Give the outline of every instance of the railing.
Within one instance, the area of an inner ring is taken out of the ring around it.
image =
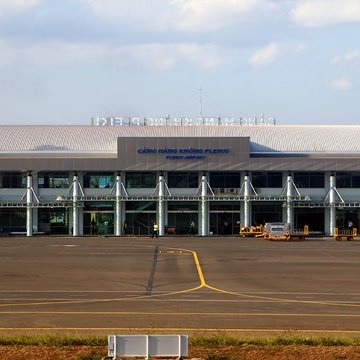
[[[297,208],[321,208],[333,206],[337,208],[360,208],[360,202],[356,201],[352,202],[339,202],[332,204],[324,201],[314,202],[307,196],[297,195],[289,197],[282,195],[253,195],[246,197],[240,194],[216,194],[203,196],[198,194],[182,195],[166,195],[162,196],[150,194],[146,195],[123,195],[118,197],[114,195],[89,195],[79,196],[75,198],[69,195],[63,196],[58,196],[54,201],[42,201],[40,198],[39,201],[35,201],[29,206],[36,208],[49,208],[74,207],[74,200],[77,207],[82,207],[84,202],[89,201],[157,201],[161,200],[166,201],[242,201],[246,200],[256,202],[283,202],[283,206],[288,206],[288,200],[291,199],[291,206]],[[0,200],[0,208],[25,208],[29,205],[24,201],[8,201]]]

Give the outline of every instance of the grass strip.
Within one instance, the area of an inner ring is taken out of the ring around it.
[[[49,346],[61,347],[64,346],[102,346],[107,345],[107,337],[103,336],[92,336],[84,335],[86,336],[72,335],[16,335],[14,336],[0,336],[0,345],[16,345]]]
[[[227,335],[205,336],[204,335],[198,336],[196,335],[189,338],[190,345],[203,346],[209,347],[216,346],[245,346],[249,345],[264,346],[277,346],[296,345],[319,346],[360,346],[360,337],[329,337],[307,336],[308,337],[292,335],[268,337],[243,337]]]
[[[189,346],[209,347],[226,346],[246,346],[250,345],[263,346],[285,346],[296,345],[319,346],[360,346],[360,337],[325,337],[311,336],[305,337],[303,336],[289,335],[269,337],[244,337],[222,334],[220,335],[193,335],[189,336]],[[70,346],[107,346],[107,336],[83,335],[85,336],[75,335],[15,335],[13,336],[0,336],[0,345],[22,345],[45,346],[53,346],[57,347]]]

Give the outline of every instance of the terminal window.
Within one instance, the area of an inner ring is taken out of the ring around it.
[[[294,181],[295,185],[299,188],[324,188],[325,184],[324,178],[324,173],[318,172],[295,172],[294,175]]]
[[[67,173],[57,173],[53,172],[55,173],[39,173],[38,178],[38,184],[39,188],[69,188],[70,184],[69,178],[69,174]]]
[[[126,173],[126,187],[129,188],[155,188],[156,186],[156,173],[148,172],[135,172],[133,173],[129,172],[131,173]]]
[[[87,188],[112,188],[114,184],[114,174],[112,173],[85,173],[84,176],[84,187]]]

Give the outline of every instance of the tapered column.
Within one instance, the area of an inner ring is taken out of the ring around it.
[[[74,237],[79,235],[79,217],[78,204],[79,188],[78,179],[78,175],[75,173],[73,177],[73,235]]]
[[[336,225],[336,209],[335,205],[336,201],[336,178],[334,174],[330,174],[330,180],[329,187],[330,185],[329,194],[329,203],[330,207],[329,210],[330,218],[329,225],[329,229],[328,233],[332,236],[334,235],[334,229]]]
[[[31,172],[30,171],[27,175],[27,182],[26,199],[27,209],[26,226],[27,236],[29,237],[33,236],[33,210],[32,206],[33,202],[33,180]]]
[[[244,177],[244,226],[246,227],[250,227],[251,225],[251,203],[250,199],[251,191],[251,187],[250,178],[248,174],[247,173]]]
[[[115,236],[121,236],[122,234],[122,204],[121,200],[122,192],[122,188],[121,184],[122,184],[121,176],[119,173],[116,175],[115,194],[116,198],[115,209]]]
[[[158,180],[158,198],[159,196],[158,205],[158,218],[159,236],[164,236],[165,234],[165,202],[163,198],[164,198],[165,192],[165,182],[164,175],[160,173]]]
[[[292,200],[293,194],[293,179],[291,174],[290,173],[287,177],[287,184],[286,193],[287,199],[286,204],[287,216],[286,221],[290,226],[291,231],[293,228],[293,217],[294,219],[293,212]]]
[[[200,206],[201,210],[200,215],[201,220],[200,229],[200,235],[203,236],[208,236],[209,234],[208,213],[208,203],[207,199],[208,191],[208,187],[207,176],[203,174],[201,181],[201,202]]]

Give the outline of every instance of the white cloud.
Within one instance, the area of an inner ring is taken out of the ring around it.
[[[177,15],[175,10],[169,3],[169,1],[161,0],[80,0],[85,4],[89,6],[96,16],[97,16],[110,21],[120,22],[123,24],[134,25],[138,28],[140,27],[155,29],[161,29],[174,27],[177,22]]]
[[[136,21],[137,25],[141,25],[157,29],[171,29],[191,31],[213,31],[227,26],[237,20],[242,15],[277,8],[272,1],[268,0],[151,0],[80,0],[84,3],[88,4],[97,15],[115,19],[120,21],[131,22]]]
[[[352,89],[352,84],[350,80],[346,78],[340,78],[333,80],[330,84],[330,88],[336,91],[347,91]]]
[[[332,59],[331,63],[335,65],[336,64],[347,62],[358,61],[360,60],[360,51],[358,50],[354,50],[356,51],[351,51],[346,53],[342,55],[337,56]]]
[[[163,44],[154,43],[152,44],[142,44],[122,47],[115,51],[120,55],[128,57],[131,61],[141,65],[144,65],[150,68],[155,68],[161,70],[168,70],[184,63],[189,63],[203,69],[210,69],[216,67],[221,64],[222,60],[219,54],[222,52],[215,46],[210,44],[200,45],[195,43]]]
[[[154,15],[153,11],[156,6],[156,1],[140,0],[80,0],[86,4],[98,15],[108,17],[113,17],[119,19],[129,20],[129,21],[137,19],[145,19]]]
[[[59,42],[51,43],[42,43],[37,45],[26,47],[15,47],[3,41],[0,41],[0,51],[3,55],[0,59],[0,66],[17,66],[17,62],[23,62],[29,65],[45,65],[72,64],[103,60],[114,62],[120,66],[129,67],[138,66],[151,68],[161,70],[168,70],[185,63],[204,69],[210,69],[219,66],[223,60],[219,54],[223,53],[218,47],[211,44],[200,45],[196,43],[163,44],[157,43],[117,46],[98,44],[74,43]]]
[[[305,27],[320,27],[339,23],[358,22],[360,21],[360,0],[298,0],[296,4],[290,13],[290,17],[297,25]]]
[[[270,1],[256,0],[173,0],[172,3],[179,10],[179,22],[176,24],[179,29],[202,30],[210,29],[215,30],[222,27],[225,27],[237,19],[240,15],[259,10],[265,10],[272,7]]]
[[[299,52],[304,49],[304,45],[292,45],[273,42],[268,45],[260,49],[253,54],[249,60],[250,65],[256,68],[265,66],[270,64],[277,60],[283,56],[289,53]]]
[[[6,41],[0,39],[0,55],[1,53],[0,60],[0,68],[4,66],[6,66],[13,63],[16,59],[17,51],[12,48]]]
[[[40,2],[40,0],[0,0],[0,16],[3,16],[8,15],[12,13],[16,13],[16,12],[25,10],[28,8],[38,5]]]

